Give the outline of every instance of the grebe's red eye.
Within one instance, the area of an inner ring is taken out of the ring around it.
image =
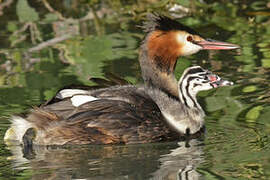
[[[193,42],[193,37],[189,35],[187,38],[187,41],[191,42],[192,40]]]

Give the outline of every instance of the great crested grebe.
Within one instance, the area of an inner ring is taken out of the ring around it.
[[[177,59],[181,56],[187,56],[196,53],[201,50],[225,50],[236,49],[241,48],[237,45],[225,42],[218,41],[210,39],[203,39],[200,35],[190,28],[183,25],[178,22],[167,17],[149,14],[148,21],[143,25],[144,30],[147,34],[141,46],[139,57],[140,66],[142,71],[142,75],[145,82],[146,86],[152,86],[157,87],[165,91],[173,97],[178,98],[177,81],[174,75],[175,65],[176,67]]]
[[[206,40],[198,35],[192,30],[167,17],[155,15],[151,15],[148,22],[143,26],[147,34],[142,44],[139,59],[142,71],[142,75],[145,82],[145,86],[116,86],[109,88],[90,91],[81,89],[64,89],[57,93],[52,102],[34,109],[25,117],[14,116],[11,120],[12,124],[6,133],[4,138],[6,141],[11,140],[16,140],[25,145],[37,144],[42,145],[85,144],[124,144],[154,142],[166,140],[174,140],[186,134],[194,134],[202,128],[204,112],[196,100],[196,95],[198,91],[209,89],[232,84],[231,82],[222,80],[216,75],[197,66],[186,69],[178,83],[173,74],[178,57],[193,54],[203,49],[235,49],[240,47],[233,44],[211,40]]]

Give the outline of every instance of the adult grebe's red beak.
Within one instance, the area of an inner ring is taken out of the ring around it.
[[[193,43],[198,45],[202,47],[205,50],[223,50],[238,49],[241,47],[235,44],[219,41],[214,40],[210,39],[206,39],[204,40],[198,41],[194,41]]]

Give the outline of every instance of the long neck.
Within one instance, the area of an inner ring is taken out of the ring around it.
[[[177,57],[170,57],[173,59],[168,59],[168,57],[167,57],[149,52],[147,43],[143,43],[141,46],[139,58],[142,74],[142,76],[144,80],[146,86],[158,88],[165,92],[171,96],[178,99],[178,95],[177,80],[175,79],[174,72],[175,67],[177,59]]]
[[[195,109],[202,109],[198,102],[196,97],[197,93],[193,93],[195,92],[191,90],[190,82],[190,78],[181,78],[181,80],[179,82],[179,96],[181,103],[188,107],[188,108]]]

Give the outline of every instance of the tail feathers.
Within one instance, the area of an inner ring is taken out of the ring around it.
[[[50,128],[58,122],[60,121],[60,120],[57,115],[45,111],[39,108],[34,108],[27,118],[23,118],[19,116],[15,116],[11,117],[10,121],[12,122],[11,126],[6,132],[4,138],[5,141],[10,140],[14,140],[18,141],[22,143],[24,135],[29,128],[34,128],[38,130],[39,131],[45,131]]]
[[[21,117],[17,116],[14,116],[10,118],[11,123],[12,123],[10,128],[6,131],[4,138],[5,141],[19,141],[21,144],[23,141],[23,137],[25,133],[28,129],[33,127],[32,123],[29,122],[25,119]]]
[[[28,115],[27,120],[28,122],[33,124],[35,128],[37,128],[39,130],[46,130],[60,121],[61,121],[61,117],[60,119],[55,113],[48,112],[39,108],[34,108],[30,114]]]

